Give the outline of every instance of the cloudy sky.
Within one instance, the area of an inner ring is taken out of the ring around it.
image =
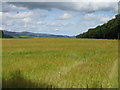
[[[2,5],[2,11],[0,12],[0,16],[2,16],[2,25],[0,25],[0,29],[4,29],[9,31],[13,31],[17,32],[26,31],[38,33],[46,33],[64,35],[71,35],[69,36],[77,35],[86,31],[90,28],[93,28],[97,26],[107,22],[109,20],[115,17],[115,16],[118,12],[118,0],[103,0],[98,0],[98,2],[95,2],[95,0],[79,0],[79,2],[37,2],[3,2]]]

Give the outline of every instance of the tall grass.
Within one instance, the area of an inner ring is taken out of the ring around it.
[[[65,38],[61,39],[57,38],[58,39],[52,38],[41,38],[39,39],[3,39],[3,87],[48,87],[69,88],[87,88],[85,87],[92,88],[117,88],[118,84],[117,80],[118,76],[117,67],[118,67],[117,62],[118,57],[117,56],[117,40],[111,40],[83,39]],[[18,81],[19,86],[15,85],[16,81]],[[8,83],[13,82],[12,85]],[[20,83],[24,81],[26,83]],[[28,81],[30,82],[28,85]]]

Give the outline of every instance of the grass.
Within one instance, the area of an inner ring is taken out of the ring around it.
[[[57,38],[41,38],[37,39],[35,38],[33,39],[3,39],[3,58],[2,62],[3,68],[3,77],[2,75],[3,83],[3,87],[13,87],[17,88],[28,87],[33,87],[45,88],[49,87],[66,88],[87,88],[85,87],[92,88],[117,88],[118,86],[118,74],[117,70],[118,66],[117,62],[118,58],[118,49],[117,44],[118,44],[117,40],[108,40],[86,39],[64,38],[61,39]]]

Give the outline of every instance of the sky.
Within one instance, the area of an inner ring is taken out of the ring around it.
[[[2,24],[0,25],[0,29],[3,29],[8,31],[21,32],[25,31],[26,32],[43,33],[61,35],[67,35],[72,36],[77,35],[81,33],[86,32],[88,29],[93,28],[99,25],[101,25],[105,23],[111,19],[116,17],[114,16],[118,14],[118,0],[103,0],[98,0],[97,2],[94,0],[80,0],[76,2],[75,2],[72,0],[68,2],[44,2],[44,0],[41,2],[2,2],[2,9],[0,12],[0,16],[2,17],[0,21],[2,20]]]

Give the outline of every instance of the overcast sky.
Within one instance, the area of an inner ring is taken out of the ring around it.
[[[118,12],[118,0],[112,0],[114,1],[109,0],[105,0],[107,1],[105,2],[102,0],[97,0],[100,2],[95,2],[95,0],[87,0],[89,1],[82,0],[78,0],[81,2],[6,2],[8,3],[4,2],[2,4],[2,11],[0,12],[0,16],[2,16],[2,24],[0,27],[0,29],[4,29],[10,31],[16,31],[14,32],[20,31],[18,32],[25,31],[39,33],[48,33],[53,34],[68,35],[72,36],[73,35],[77,35],[86,31],[90,28],[93,28],[97,26],[107,22],[109,20],[115,17],[115,16]]]

